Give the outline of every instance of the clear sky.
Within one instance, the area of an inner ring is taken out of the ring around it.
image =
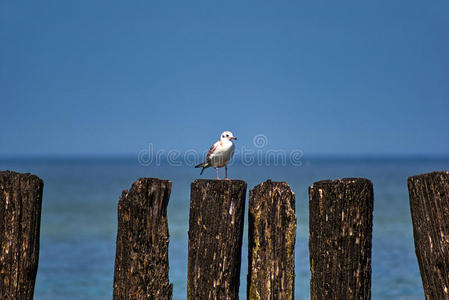
[[[303,150],[304,154],[395,154],[415,155],[449,154],[449,1],[141,1],[0,1],[0,155],[69,154],[134,154],[151,142],[156,149],[207,149],[226,128],[239,138],[237,146],[251,145],[255,134],[265,134],[272,148]]]

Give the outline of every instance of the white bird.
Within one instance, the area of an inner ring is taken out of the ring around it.
[[[217,175],[217,179],[220,179],[218,173],[218,168],[225,167],[225,179],[228,179],[227,172],[227,164],[232,157],[234,153],[234,149],[235,147],[232,140],[237,140],[237,138],[233,136],[232,132],[228,131],[224,131],[221,135],[220,139],[213,145],[211,146],[204,162],[197,165],[196,164],[195,168],[203,167],[200,174],[201,175],[205,169],[212,166],[216,169]]]

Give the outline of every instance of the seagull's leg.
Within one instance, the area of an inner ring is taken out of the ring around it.
[[[228,180],[227,169],[227,165],[225,165],[225,179]]]
[[[217,179],[220,180],[218,172],[218,167],[216,167]]]

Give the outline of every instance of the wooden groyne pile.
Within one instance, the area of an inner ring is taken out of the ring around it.
[[[0,299],[33,299],[35,281],[38,268],[40,233],[40,224],[42,200],[43,188],[43,181],[36,176],[29,174],[23,174],[7,171],[0,171]]]

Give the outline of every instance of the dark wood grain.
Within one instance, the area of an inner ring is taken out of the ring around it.
[[[195,180],[191,186],[191,194],[189,224],[188,269],[187,280],[187,299],[238,299],[238,295],[240,280],[241,251],[243,234],[244,214],[246,191],[246,182],[238,180]]]
[[[3,170],[0,174],[0,299],[33,299],[35,280],[38,268],[41,212],[43,187],[43,182],[39,177],[29,174],[22,174]]]
[[[248,256],[247,299],[294,299],[295,265],[295,250],[296,228],[297,224],[295,210],[295,196],[287,183],[268,180],[260,184],[250,191],[249,209]]]
[[[114,299],[171,299],[173,286],[169,282],[169,269],[168,254],[169,234],[167,218],[167,210],[171,189],[171,181],[154,178],[142,178],[133,183],[130,191],[123,191],[118,207],[118,227],[114,279],[114,290],[113,295]]]
[[[449,172],[435,172],[411,177],[408,180],[408,184],[410,204],[413,226],[415,250],[418,261],[424,289],[426,299],[449,299]]]
[[[309,242],[311,277],[311,299],[371,299],[371,257],[372,235],[373,199],[373,186],[369,180],[361,178],[346,178],[340,180],[332,181],[328,180],[314,183],[309,189],[309,208],[310,212],[309,227]]]

